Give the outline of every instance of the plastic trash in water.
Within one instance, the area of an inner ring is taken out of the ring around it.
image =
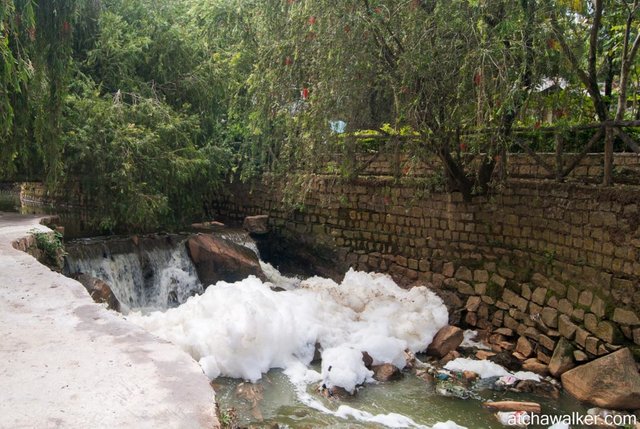
[[[450,378],[450,374],[445,372],[439,372],[436,374],[436,378],[439,380],[443,380],[441,381],[447,380]]]
[[[517,378],[511,375],[506,375],[501,377],[497,380],[496,384],[504,386],[513,386],[518,380]]]

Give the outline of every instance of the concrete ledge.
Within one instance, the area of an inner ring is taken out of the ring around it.
[[[93,302],[81,284],[52,271],[27,254],[13,248],[11,243],[26,236],[33,229],[48,231],[40,223],[41,218],[0,212],[0,384],[0,427],[25,428],[41,427],[88,428],[219,428],[216,416],[214,393],[200,367],[190,356],[175,346],[159,339],[127,321],[124,317]]]

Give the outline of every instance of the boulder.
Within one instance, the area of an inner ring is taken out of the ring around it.
[[[97,303],[107,303],[109,309],[116,311],[120,311],[120,303],[108,284],[102,280],[85,274],[78,274],[77,279],[87,290],[93,300]]]
[[[266,215],[258,215],[254,216],[248,216],[244,218],[243,224],[243,228],[252,234],[260,235],[265,234],[269,232],[268,219],[269,217]]]
[[[199,279],[205,287],[220,281],[234,282],[244,279],[250,275],[254,275],[263,280],[267,280],[261,268],[257,255],[249,249],[233,242],[210,234],[197,234],[189,238],[186,243],[189,254],[195,266]]]
[[[568,392],[579,400],[604,408],[613,409],[640,409],[640,377],[632,354],[628,347],[568,371],[561,376],[563,386]]]
[[[575,364],[573,357],[574,348],[570,342],[564,338],[561,338],[558,342],[550,361],[548,370],[553,377],[558,377],[565,372],[573,368]]]
[[[429,355],[441,358],[453,351],[462,343],[464,336],[462,329],[451,325],[447,325],[438,331],[432,342],[428,347],[426,353]]]
[[[400,370],[395,366],[388,363],[380,365],[373,365],[372,369],[374,373],[373,378],[378,381],[383,382],[397,380],[401,378],[402,374]]]

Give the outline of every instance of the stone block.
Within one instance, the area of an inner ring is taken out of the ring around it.
[[[613,316],[613,321],[618,323],[631,326],[635,326],[640,325],[640,320],[636,314],[632,311],[626,309],[620,308],[615,308]]]
[[[533,291],[531,299],[534,302],[539,305],[544,305],[545,303],[546,296],[547,292],[548,289],[542,287],[538,287]]]
[[[487,284],[485,283],[475,283],[474,285],[474,289],[477,295],[483,295],[486,293],[487,289]]]
[[[538,341],[540,345],[548,350],[552,351],[555,349],[556,343],[554,340],[545,335],[540,335]]]
[[[585,290],[580,293],[578,300],[578,304],[585,307],[590,307],[592,303],[593,299],[593,294],[590,290]]]
[[[569,315],[573,314],[572,313],[574,308],[572,303],[568,300],[568,299],[564,298],[558,301],[558,309],[561,313]]]
[[[621,344],[623,341],[623,335],[615,324],[609,321],[599,321],[596,331],[594,333],[598,338],[605,342],[609,344]]]
[[[473,281],[473,277],[471,272],[469,268],[465,266],[460,266],[455,273],[455,277],[456,279],[464,281],[469,282]]]
[[[490,281],[497,285],[501,287],[504,287],[506,284],[506,279],[494,273],[494,274],[491,275]]]
[[[599,318],[603,318],[605,314],[605,303],[600,297],[596,296],[594,296],[591,307],[591,311]]]
[[[573,313],[572,311],[571,317],[572,319],[578,322],[582,322],[584,319],[584,310],[580,308],[574,308]]]
[[[542,307],[538,305],[533,302],[529,302],[529,314],[531,315],[540,314],[542,311]]]
[[[489,274],[487,270],[475,270],[473,274],[473,279],[475,282],[486,283],[489,281]]]
[[[594,313],[586,313],[584,317],[584,327],[589,331],[594,334],[597,332],[598,326],[598,320]]]
[[[541,313],[541,318],[543,322],[547,327],[552,328],[558,328],[558,311],[550,307],[544,307]]]
[[[451,262],[445,262],[443,266],[442,274],[446,277],[450,278],[454,276],[455,270],[454,264]]]
[[[567,292],[567,299],[573,304],[577,304],[578,302],[579,293],[578,289],[573,286],[569,286]]]
[[[516,344],[516,346],[515,351],[519,353],[526,358],[528,358],[533,353],[534,349],[532,344],[529,340],[529,339],[523,336],[520,336]]]
[[[474,289],[470,284],[463,281],[457,281],[456,284],[456,290],[460,293],[466,295],[472,295],[476,294]]]
[[[476,312],[481,302],[481,298],[478,296],[470,296],[467,301],[465,307],[466,310],[470,312]]]
[[[590,336],[588,331],[580,327],[577,327],[575,336],[575,340],[577,344],[583,348],[587,347],[586,346],[586,341],[589,336]]]
[[[569,340],[574,340],[577,326],[572,322],[568,316],[563,314],[558,317],[558,328],[560,335]]]
[[[528,305],[528,301],[523,298],[512,291],[506,288],[503,292],[502,300],[511,306],[516,308],[523,312],[526,311]]]
[[[597,338],[593,336],[589,336],[586,340],[585,345],[586,352],[594,356],[598,356],[598,349],[600,342]]]

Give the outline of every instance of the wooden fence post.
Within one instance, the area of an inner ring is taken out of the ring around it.
[[[613,129],[611,125],[607,123],[605,126],[605,142],[604,159],[604,163],[603,186],[612,186],[613,182],[612,174],[613,164]]]

